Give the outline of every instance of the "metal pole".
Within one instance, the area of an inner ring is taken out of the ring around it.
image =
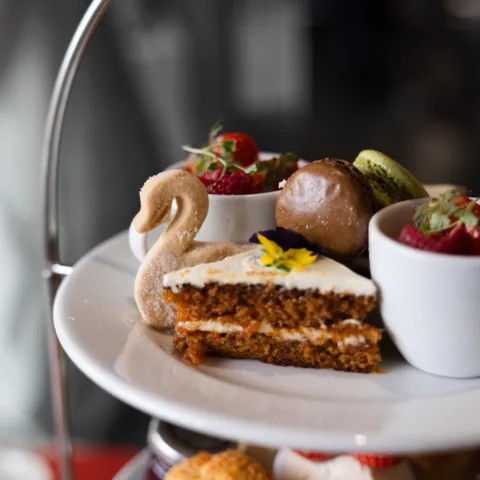
[[[93,0],[78,26],[68,47],[56,79],[47,118],[42,156],[43,170],[41,179],[42,183],[44,210],[44,244],[45,266],[44,277],[47,281],[50,310],[48,341],[53,415],[61,479],[66,480],[74,479],[72,456],[72,442],[70,436],[68,416],[67,391],[64,354],[56,336],[51,315],[55,296],[62,277],[69,274],[72,268],[61,264],[59,250],[58,203],[58,177],[60,144],[65,112],[73,81],[88,43],[98,24],[112,0]]]

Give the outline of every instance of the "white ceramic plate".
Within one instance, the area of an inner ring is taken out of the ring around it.
[[[210,359],[201,367],[195,368],[184,362],[171,347],[171,336],[151,331],[138,324],[139,315],[132,295],[134,278],[138,265],[129,250],[126,233],[122,233],[93,250],[76,265],[72,273],[62,284],[55,303],[54,316],[56,331],[66,352],[81,370],[101,387],[123,401],[151,415],[189,428],[224,437],[266,446],[286,446],[327,451],[349,451],[406,452],[461,448],[480,444],[480,379],[454,380],[432,376],[421,372],[408,365],[395,353],[387,353],[383,366],[387,373],[368,375],[278,367],[247,360]]]

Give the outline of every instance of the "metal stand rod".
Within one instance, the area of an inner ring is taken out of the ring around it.
[[[66,52],[56,79],[47,118],[42,157],[43,166],[42,183],[44,210],[44,240],[45,270],[43,276],[47,280],[50,309],[52,314],[53,302],[62,278],[70,272],[71,268],[61,264],[59,250],[58,203],[58,184],[59,156],[62,130],[66,108],[73,81],[89,41],[103,15],[110,4],[112,0],[93,0],[77,28]],[[48,336],[49,359],[54,423],[61,478],[65,480],[74,479],[72,456],[72,442],[70,436],[68,416],[67,389],[64,354],[56,336],[53,325],[53,318],[50,316]]]

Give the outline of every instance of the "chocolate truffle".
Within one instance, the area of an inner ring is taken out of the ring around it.
[[[327,158],[312,163],[295,172],[285,184],[276,204],[276,221],[277,225],[297,232],[312,243],[325,247],[334,255],[340,257],[349,257],[361,253],[367,246],[368,224],[375,210],[375,201],[370,187],[359,170],[350,163],[343,160]]]

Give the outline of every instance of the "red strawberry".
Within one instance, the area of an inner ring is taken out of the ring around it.
[[[402,229],[399,240],[404,244],[417,249],[428,251],[435,251],[438,241],[439,237],[436,235],[426,235],[418,230],[414,225],[409,224]]]
[[[353,457],[362,464],[371,468],[384,468],[393,466],[399,464],[402,460],[402,458],[393,456],[386,455],[362,454],[352,454]]]
[[[226,133],[214,139],[221,144],[214,147],[213,151],[217,156],[222,157],[224,151],[223,144],[226,142],[233,142],[235,146],[233,153],[236,162],[242,166],[247,167],[254,163],[258,160],[259,150],[256,143],[252,137],[242,133]]]
[[[264,192],[265,178],[265,176],[263,172],[259,172],[252,175],[252,192],[255,193],[260,193]]]
[[[463,255],[480,255],[480,206],[466,194],[450,189],[438,198],[425,203],[416,209],[411,225],[404,228],[401,233],[400,241],[405,244],[420,249],[440,253]]]
[[[201,175],[198,177],[201,182],[202,182],[204,186],[208,188],[213,182],[208,179],[205,175]]]
[[[187,159],[187,162],[185,167],[183,167],[183,169],[195,175],[196,173],[196,167],[195,169],[196,161],[195,156],[192,154],[190,154]]]
[[[198,176],[199,180],[207,187],[209,187],[213,184],[220,179],[222,173],[222,169],[212,170],[214,171],[207,170],[202,173],[202,174]]]
[[[249,194],[253,193],[252,188],[252,178],[251,176],[240,171],[241,172],[230,173],[228,172],[217,181],[209,186],[208,191],[209,194],[226,195],[234,195]]]
[[[446,236],[442,237],[439,243],[438,253],[454,253],[460,255],[471,255],[473,248],[473,241],[472,237],[468,232],[464,224],[461,224],[449,232]]]
[[[465,208],[471,201],[471,199],[465,194],[461,193],[456,195],[449,199],[449,202],[459,207]]]
[[[474,240],[472,248],[472,254],[475,255],[480,255],[480,240]]]
[[[472,210],[475,215],[480,218],[480,204],[476,203],[473,208],[473,210]]]
[[[412,225],[408,225],[402,229],[400,236],[400,242],[411,247],[422,250],[431,252],[449,254],[468,255],[472,253],[472,238],[463,224],[454,228],[447,234],[443,236],[436,234],[427,235],[419,231]]]
[[[263,161],[258,160],[259,150],[253,138],[242,133],[227,133],[217,137],[222,125],[218,123],[210,130],[208,144],[202,148],[195,148],[188,146],[183,146],[184,150],[190,153],[186,169],[196,175],[212,194],[224,194],[228,195],[243,194],[248,194],[277,191],[279,182],[289,178],[291,174],[298,169],[297,161],[298,157],[291,153],[283,154],[279,157]]]
[[[439,253],[454,254],[469,254],[471,249],[471,242],[470,238],[463,225],[455,228],[449,232],[445,235],[438,238],[437,244],[432,251]]]
[[[335,457],[336,455],[324,453],[317,452],[297,451],[296,452],[297,454],[303,457],[312,461],[313,462],[320,462],[327,461]]]
[[[472,239],[472,254],[475,255],[480,255],[480,231],[477,227],[473,227],[468,233],[469,233]]]

